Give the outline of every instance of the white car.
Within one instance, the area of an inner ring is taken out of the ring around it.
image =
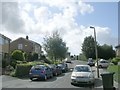
[[[98,61],[98,67],[101,68],[107,68],[109,66],[109,62],[106,60],[102,59]],[[97,67],[97,63],[95,63],[96,68]]]
[[[67,63],[72,63],[71,60],[71,59],[66,58],[65,61]]]
[[[89,84],[94,85],[95,79],[94,74],[90,66],[88,65],[76,65],[72,73],[71,78],[71,84],[75,85],[76,84]]]

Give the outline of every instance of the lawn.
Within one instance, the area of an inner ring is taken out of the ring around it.
[[[110,65],[107,69],[107,71],[111,72],[115,72],[114,76],[114,80],[119,83],[120,83],[120,65]]]

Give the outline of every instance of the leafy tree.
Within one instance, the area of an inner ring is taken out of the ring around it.
[[[95,42],[93,37],[91,36],[89,36],[85,38],[83,43],[82,46],[82,50],[83,54],[87,57],[85,58],[95,58]]]
[[[58,32],[55,32],[52,34],[53,35],[45,38],[44,37],[44,41],[43,46],[48,55],[49,58],[52,59],[56,59],[54,60],[59,59],[65,58],[68,48],[66,47],[66,43],[64,42],[63,41],[61,37],[59,36]]]
[[[33,60],[38,60],[38,54],[37,53],[33,53]]]
[[[38,60],[38,54],[34,52],[34,53],[29,52],[29,53],[26,54],[26,59],[27,61],[31,61]]]
[[[98,46],[98,54],[99,52],[98,56],[99,58],[108,59],[115,57],[115,51],[114,51],[112,46],[110,45],[105,44],[101,46]]]

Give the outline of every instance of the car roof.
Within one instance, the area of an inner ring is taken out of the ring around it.
[[[89,65],[75,65],[78,66],[84,66],[91,67]]]

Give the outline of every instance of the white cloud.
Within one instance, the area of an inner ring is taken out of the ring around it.
[[[40,43],[42,43],[43,39],[42,39],[45,35],[49,35],[56,30],[58,30],[58,31],[65,42],[66,42],[69,49],[72,53],[73,54],[79,54],[80,51],[81,53],[81,48],[84,38],[87,36],[93,35],[93,30],[88,27],[89,26],[78,25],[78,24],[75,19],[75,18],[79,13],[83,15],[87,14],[88,13],[92,13],[94,10],[94,8],[90,5],[80,1],[77,3],[73,0],[40,0],[40,6],[39,4],[35,6],[35,3],[33,6],[32,3],[28,3],[21,6],[19,2],[19,5],[20,6],[11,4],[12,3],[7,4],[5,4],[9,6],[3,6],[3,13],[5,16],[3,17],[3,21],[5,22],[1,23],[4,25],[2,29],[4,31],[1,33],[9,37],[13,40],[22,36],[24,37],[27,35],[28,35],[30,39],[36,41]],[[112,36],[109,28],[107,27],[102,27],[96,26],[97,38],[98,43],[102,44],[106,43],[111,44],[116,44],[116,42]],[[61,10],[58,12],[53,12],[48,8],[50,7],[59,9],[57,10]],[[12,13],[10,12],[11,10],[12,8]],[[9,32],[7,31],[10,30]],[[15,33],[12,32],[17,32]],[[20,11],[19,9],[20,7]],[[11,27],[12,25],[12,29]]]
[[[30,11],[32,7],[30,3],[26,3],[24,7],[22,8],[26,11],[29,12]]]
[[[47,7],[43,6],[41,6],[41,7],[34,10],[34,15],[37,21],[38,21],[43,23],[48,20],[48,18],[50,15],[50,13]]]
[[[7,2],[3,2],[2,5],[2,11],[1,10],[0,12],[2,12],[2,17],[1,16],[0,20],[2,20],[2,27],[3,27],[7,30],[13,33],[19,33],[23,31],[24,23],[21,18],[20,15],[18,5],[18,3],[14,2],[9,2],[11,3]]]

